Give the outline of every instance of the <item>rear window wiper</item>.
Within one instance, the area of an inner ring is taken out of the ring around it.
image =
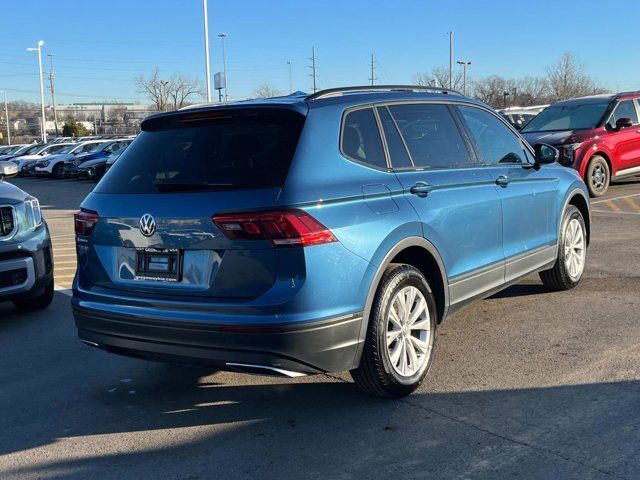
[[[231,188],[236,185],[229,183],[194,182],[168,182],[159,180],[153,181],[153,186],[160,191],[190,191],[207,190],[219,188]]]

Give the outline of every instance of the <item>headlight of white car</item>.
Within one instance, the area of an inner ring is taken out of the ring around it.
[[[43,221],[42,215],[39,203],[37,199],[33,197],[29,197],[24,201],[26,218],[26,223],[29,228],[35,228],[41,225]]]

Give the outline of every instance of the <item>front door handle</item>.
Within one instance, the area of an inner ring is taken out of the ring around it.
[[[410,190],[410,193],[422,198],[426,197],[433,189],[433,186],[432,186],[425,182],[419,181],[421,182],[417,182]]]
[[[503,188],[507,188],[510,182],[510,180],[507,176],[503,175],[500,175],[495,181],[495,183],[499,186]]]

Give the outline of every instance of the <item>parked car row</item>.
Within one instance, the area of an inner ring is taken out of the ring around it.
[[[65,178],[77,178],[97,181],[103,176],[107,169],[131,143],[134,137],[126,137],[124,138],[87,138],[77,142],[60,141],[64,139],[57,138],[46,144],[15,145],[3,147],[0,151],[0,161],[10,161],[17,165],[21,176],[49,177],[58,179]]]

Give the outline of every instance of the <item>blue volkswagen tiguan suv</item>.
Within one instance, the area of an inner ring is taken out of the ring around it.
[[[333,89],[305,95],[197,107],[148,117],[138,137],[83,203],[75,219],[78,260],[72,303],[79,336],[84,342],[114,353],[169,362],[210,365],[225,369],[290,376],[350,370],[356,383],[367,392],[384,396],[404,396],[420,386],[432,362],[437,327],[444,319],[470,302],[490,295],[536,271],[551,289],[564,290],[577,286],[583,273],[590,230],[588,191],[576,172],[557,164],[558,152],[548,145],[529,146],[498,114],[483,104],[452,91],[389,86]]]

